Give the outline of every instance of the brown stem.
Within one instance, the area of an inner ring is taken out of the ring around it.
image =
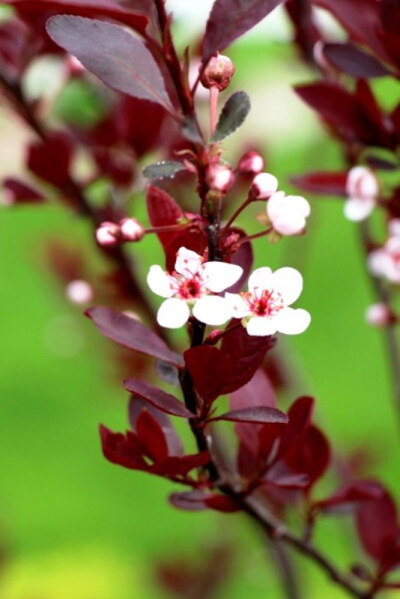
[[[210,132],[211,138],[215,131],[217,123],[218,103],[219,91],[217,87],[213,86],[210,89]]]
[[[280,574],[282,586],[284,588],[287,599],[301,599],[298,587],[296,573],[286,547],[278,540],[274,540],[268,537],[270,549],[275,562]]]

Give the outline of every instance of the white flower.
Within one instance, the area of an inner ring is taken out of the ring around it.
[[[202,257],[182,246],[178,251],[175,266],[175,271],[171,273],[166,272],[159,266],[155,265],[150,268],[147,279],[147,283],[152,291],[165,299],[158,311],[157,320],[160,325],[169,328],[178,328],[184,325],[192,312],[197,319],[206,324],[213,325],[221,325],[231,317],[224,298],[210,294],[219,293],[232,286],[242,275],[243,271],[240,266],[219,262],[203,262]]]
[[[276,177],[269,173],[263,172],[256,175],[253,180],[250,191],[251,196],[257,199],[266,199],[276,192],[278,188],[278,181]]]
[[[368,263],[370,271],[375,275],[386,277],[391,283],[400,284],[400,235],[395,235],[397,236],[390,237],[384,247],[371,251],[368,257]]]
[[[374,174],[370,169],[360,166],[352,168],[348,174],[346,182],[346,191],[349,197],[344,206],[344,213],[347,219],[353,221],[359,221],[363,220],[369,216],[375,206],[377,197],[379,193],[379,188],[377,180]]]
[[[301,274],[295,269],[288,267],[281,268],[273,273],[269,267],[263,267],[254,271],[249,278],[248,293],[236,294],[226,293],[225,297],[231,308],[232,317],[241,319],[249,335],[260,336],[267,336],[279,332],[291,335],[303,333],[310,324],[311,318],[309,313],[302,309],[294,309],[289,306],[298,299],[302,291],[303,281]]]
[[[118,244],[119,231],[119,227],[115,223],[109,222],[102,222],[96,230],[95,234],[97,242],[100,246],[107,247],[112,247]]]
[[[307,200],[301,196],[286,195],[281,191],[273,194],[267,202],[266,209],[268,217],[275,231],[283,235],[295,235],[301,233],[304,229],[306,225],[306,219],[310,214],[310,206]]]

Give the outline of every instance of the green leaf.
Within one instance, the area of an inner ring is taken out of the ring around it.
[[[173,178],[177,173],[186,169],[185,165],[180,162],[174,161],[162,161],[157,163],[151,164],[144,168],[143,173],[144,176],[149,179],[154,179]]]
[[[248,114],[251,106],[249,97],[244,91],[237,91],[227,101],[223,108],[215,131],[211,139],[212,142],[219,142],[233,133],[242,125]]]

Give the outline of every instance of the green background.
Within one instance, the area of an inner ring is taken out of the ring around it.
[[[234,550],[232,572],[216,596],[222,599],[283,598],[276,569],[264,540],[242,516],[179,512],[168,505],[167,496],[172,487],[163,480],[113,466],[101,457],[97,427],[99,421],[122,431],[126,425],[127,395],[117,381],[111,346],[94,329],[79,309],[68,304],[58,283],[45,266],[45,243],[48,238],[65,238],[96,261],[89,227],[54,202],[38,207],[0,208],[0,354],[1,358],[0,377],[0,530],[6,558],[0,575],[1,599],[161,599],[167,595],[154,583],[154,567],[159,560],[190,556],[198,562],[214,543],[222,542]],[[356,226],[343,218],[341,200],[313,198],[307,237],[292,238],[270,247],[264,238],[255,242],[256,265],[299,267],[305,278],[305,290],[298,305],[311,311],[313,321],[307,333],[295,338],[280,338],[278,350],[289,366],[294,387],[282,400],[283,407],[300,394],[309,393],[317,398],[317,419],[326,431],[339,458],[362,448],[374,456],[367,473],[380,476],[399,497],[399,438],[382,335],[364,323],[364,311],[372,300]],[[238,42],[230,53],[238,69],[231,90],[247,89],[254,107],[243,128],[225,143],[226,155],[235,159],[251,145],[264,149],[268,170],[279,177],[281,189],[290,190],[289,177],[306,171],[341,167],[339,148],[330,142],[310,111],[296,97],[290,86],[310,80],[314,76],[299,64],[288,45],[259,37]],[[340,564],[349,565],[349,555],[360,555],[350,519],[325,519],[318,527],[317,539],[324,551]],[[18,173],[22,159],[22,142],[30,136],[18,120],[3,108],[0,117],[1,174]],[[306,599],[340,599],[344,594],[305,559],[295,557],[299,575],[304,583]],[[142,277],[150,264],[162,261],[161,252],[154,239],[146,240],[131,251],[139,259]],[[396,101],[400,95],[398,85],[382,80],[377,87],[386,104]],[[76,98],[72,92],[61,110],[76,110]],[[143,193],[135,197],[135,214],[143,214]],[[336,482],[332,476],[319,489],[319,493],[334,489]],[[90,107],[80,98],[79,113],[90,114]],[[248,230],[257,231],[257,222],[248,215]]]

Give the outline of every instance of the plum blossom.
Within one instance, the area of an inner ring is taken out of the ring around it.
[[[261,172],[254,177],[250,190],[250,196],[256,199],[266,199],[276,192],[278,188],[278,182],[277,178],[273,175],[265,172]]]
[[[384,246],[371,252],[368,257],[368,263],[370,271],[375,275],[384,277],[393,283],[400,284],[400,235],[397,235],[390,237]]]
[[[220,325],[226,322],[230,317],[230,312],[224,298],[213,294],[220,293],[230,287],[239,280],[243,271],[240,266],[219,262],[204,262],[201,256],[182,246],[177,253],[177,258],[175,264],[175,270],[171,273],[166,272],[158,265],[151,266],[147,279],[150,289],[156,294],[166,299],[161,305],[157,314],[157,320],[160,325],[169,328],[178,328],[184,325],[192,313],[201,322],[211,325]]]
[[[375,205],[379,191],[378,183],[373,171],[365,167],[358,166],[352,168],[348,174],[346,182],[346,190],[348,198],[344,206],[344,213],[347,219],[353,221],[361,221],[368,217],[372,211]]]
[[[231,309],[232,317],[242,319],[242,323],[246,328],[248,334],[254,336],[268,336],[279,332],[290,335],[299,334],[305,331],[309,325],[311,320],[310,314],[306,310],[300,309],[294,309],[289,306],[299,298],[303,285],[302,275],[295,269],[290,267],[284,267],[277,270],[273,273],[269,267],[262,267],[254,271],[249,278],[247,293],[236,294],[226,293],[225,297]]]
[[[310,215],[310,206],[307,200],[301,196],[286,195],[283,191],[278,191],[271,196],[268,201],[266,207],[267,214],[274,230],[283,235],[295,235],[300,233],[305,229],[307,217]]]
[[[384,327],[393,322],[393,314],[388,305],[382,302],[370,305],[367,309],[365,313],[365,318],[368,324],[377,327]]]

